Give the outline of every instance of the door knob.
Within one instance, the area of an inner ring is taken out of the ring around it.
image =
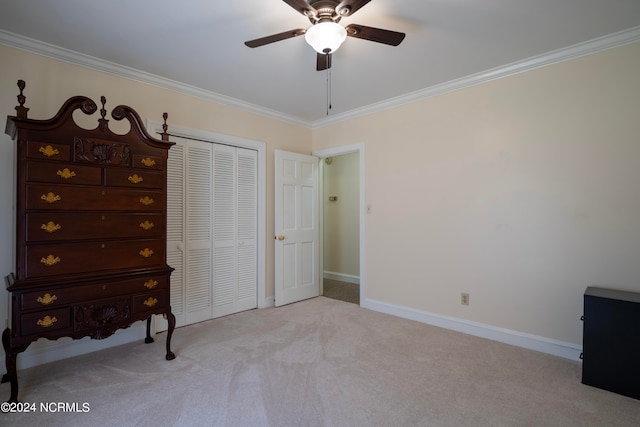
[[[275,237],[277,240],[281,241],[285,239],[285,236],[283,235],[279,235]]]

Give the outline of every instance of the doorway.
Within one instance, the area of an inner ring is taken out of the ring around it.
[[[320,158],[321,166],[321,231],[322,239],[321,258],[322,296],[358,304],[364,300],[363,255],[364,223],[363,219],[364,207],[364,173],[363,168],[364,150],[361,144],[314,152]]]

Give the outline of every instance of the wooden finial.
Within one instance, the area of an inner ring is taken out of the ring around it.
[[[108,124],[109,120],[105,118],[107,112],[105,108],[106,100],[105,96],[101,96],[101,99],[102,107],[100,111],[101,117],[102,118],[98,119],[99,125],[99,129],[104,132],[104,131],[108,130]]]
[[[24,80],[18,80],[17,84],[20,90],[20,94],[17,97],[19,105],[15,107],[17,113],[17,117],[21,119],[27,119],[27,113],[30,109],[23,106],[26,101],[26,97],[22,94],[25,87],[25,83]]]
[[[168,127],[167,123],[168,113],[164,112],[163,114],[164,124],[162,125],[163,131],[161,134],[163,142],[164,141],[168,141],[169,139],[169,134],[167,133]]]

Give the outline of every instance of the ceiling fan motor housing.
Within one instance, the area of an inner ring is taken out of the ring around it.
[[[350,7],[346,6],[342,7],[339,11],[335,11],[339,1],[320,0],[309,2],[311,6],[315,9],[316,13],[312,11],[308,11],[307,15],[310,21],[314,25],[321,22],[329,22],[327,21],[339,22],[341,18],[349,13]]]

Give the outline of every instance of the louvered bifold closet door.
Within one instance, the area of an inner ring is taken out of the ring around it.
[[[238,220],[237,229],[237,257],[238,261],[237,270],[237,312],[257,307],[257,266],[258,258],[257,235],[258,231],[257,204],[258,196],[257,191],[257,174],[258,170],[257,163],[257,151],[253,150],[237,148],[237,216]]]
[[[186,204],[185,217],[186,223],[185,268],[185,297],[186,325],[212,318],[212,291],[211,286],[212,268],[212,222],[211,218],[212,210],[212,150],[213,144],[200,141],[190,140],[187,145],[186,152],[185,174],[186,178]]]
[[[176,326],[185,326],[185,287],[184,250],[184,222],[183,218],[185,205],[184,197],[185,189],[184,185],[185,155],[185,140],[178,138],[171,138],[176,143],[169,151],[167,166],[167,264],[174,268],[170,281],[171,288],[170,301],[172,312],[176,318]],[[157,330],[167,330],[167,323],[164,319],[157,323]],[[160,319],[159,315],[154,318]]]
[[[257,234],[256,218],[257,202],[257,153],[251,150],[215,144],[213,155],[214,202],[213,213],[213,318],[257,307],[257,280],[256,276],[257,252],[256,238]]]

